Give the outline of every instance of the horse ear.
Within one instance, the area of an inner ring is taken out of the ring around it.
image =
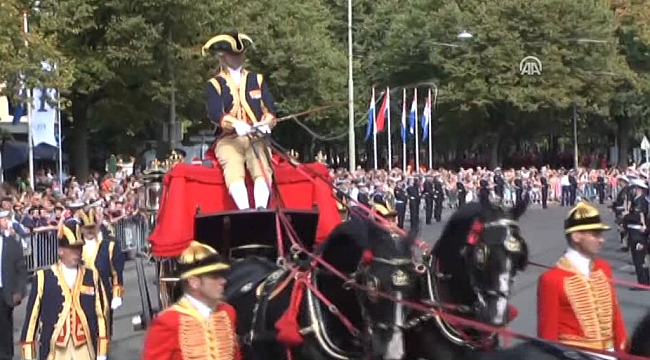
[[[520,201],[517,201],[513,207],[511,208],[510,213],[511,217],[515,220],[518,220],[526,211],[530,201],[530,198],[527,192],[524,192]]]

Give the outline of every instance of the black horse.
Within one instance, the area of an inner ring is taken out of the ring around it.
[[[517,273],[526,267],[528,252],[526,243],[519,231],[517,220],[526,210],[527,202],[521,202],[508,211],[493,205],[485,198],[481,203],[470,203],[453,214],[426,262],[425,271],[414,281],[403,282],[395,286],[410,285],[401,294],[405,300],[419,302],[423,300],[433,304],[455,304],[458,308],[450,309],[441,306],[440,310],[454,315],[477,320],[495,326],[502,326],[509,321],[509,298],[512,283]],[[384,336],[403,340],[390,343],[372,354],[374,359],[467,359],[472,353],[472,348],[467,345],[494,348],[499,338],[492,334],[486,334],[449,322],[446,318],[418,311],[411,311],[404,320],[400,319],[407,311],[403,306],[395,305],[399,312],[388,306],[382,308],[364,307],[365,321],[369,323],[386,323],[385,314],[395,314],[383,331],[389,334]],[[366,266],[362,271],[365,277],[378,279],[381,283],[395,283],[391,276]],[[410,266],[418,266],[419,261],[413,260]]]
[[[291,358],[312,360],[329,359],[363,359],[370,348],[382,342],[368,337],[370,326],[363,321],[360,304],[367,296],[365,292],[353,291],[345,282],[320,265],[308,273],[314,288],[296,286],[296,275],[289,269],[259,257],[249,257],[233,262],[226,290],[227,301],[234,306],[237,312],[237,332],[241,339],[242,351],[246,360],[269,359],[286,359],[288,355],[287,338],[295,342],[290,346]],[[364,254],[372,253],[375,258],[397,263],[411,263],[411,238],[404,240],[366,220],[357,219],[340,224],[315,252],[326,262],[347,276],[354,276],[364,259]],[[279,320],[290,323],[295,320],[293,332],[275,329]],[[297,308],[298,317],[285,317],[287,309]],[[403,272],[406,277],[415,277],[414,268],[404,268]],[[306,269],[310,262],[302,255],[303,265]],[[294,258],[301,258],[300,254],[293,254]],[[296,294],[301,292],[303,296],[296,298]],[[284,339],[284,343],[279,342],[278,338]]]
[[[526,269],[528,250],[525,240],[520,233],[517,221],[526,209],[528,201],[519,202],[509,212],[484,200],[480,203],[470,203],[452,215],[427,262],[426,271],[416,282],[411,279],[396,282],[395,276],[378,267],[365,266],[357,273],[357,279],[390,285],[382,290],[391,293],[397,293],[405,300],[416,302],[425,301],[438,309],[443,316],[432,316],[430,312],[408,311],[405,306],[394,304],[370,305],[362,301],[364,321],[375,325],[384,332],[383,337],[398,341],[384,341],[384,346],[374,347],[373,359],[490,360],[519,360],[594,359],[593,356],[545,341],[533,339],[508,349],[499,349],[497,334],[483,332],[455,321],[460,317],[496,327],[509,323],[511,313],[508,303],[511,287],[518,272]],[[638,327],[631,339],[631,354],[650,356],[650,313]],[[405,263],[399,265],[407,268],[418,267],[419,262],[415,260],[409,265]]]

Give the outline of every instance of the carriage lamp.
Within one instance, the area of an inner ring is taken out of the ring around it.
[[[150,168],[144,171],[143,177],[144,185],[141,189],[140,196],[141,203],[143,204],[146,211],[158,211],[160,208],[160,202],[162,194],[164,177],[167,172],[167,160],[164,164],[155,159],[152,163]]]

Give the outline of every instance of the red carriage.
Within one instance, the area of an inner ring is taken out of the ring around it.
[[[327,168],[321,163],[302,164],[274,156],[274,191],[278,193],[273,196],[268,209],[248,210],[238,210],[228,192],[221,169],[214,160],[208,166],[183,163],[179,155],[173,152],[171,157],[164,163],[154,163],[151,169],[145,170],[145,184],[143,188],[142,199],[146,209],[152,213],[150,224],[153,229],[148,239],[149,253],[146,257],[152,259],[156,265],[157,300],[152,301],[146,276],[143,256],[138,257],[136,266],[143,309],[141,316],[134,318],[133,323],[136,329],[145,329],[155,313],[171,305],[178,296],[176,272],[176,257],[194,240],[208,244],[228,258],[239,258],[251,253],[277,259],[289,251],[292,245],[285,240],[291,231],[308,250],[321,241],[341,222],[340,209],[333,195],[330,176]],[[282,223],[278,217],[281,210],[291,224]],[[251,186],[249,177],[246,182]]]

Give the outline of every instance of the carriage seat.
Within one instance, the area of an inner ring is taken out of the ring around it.
[[[275,261],[278,255],[277,247],[278,242],[277,237],[280,228],[285,251],[290,252],[291,244],[288,231],[282,223],[278,226],[279,217],[277,209],[260,209],[256,210],[242,210],[226,211],[204,214],[196,214],[194,224],[194,239],[214,248],[227,259],[235,259],[250,256],[260,256]],[[318,210],[283,210],[287,217],[298,239],[308,251],[312,251],[316,238],[319,214]]]

